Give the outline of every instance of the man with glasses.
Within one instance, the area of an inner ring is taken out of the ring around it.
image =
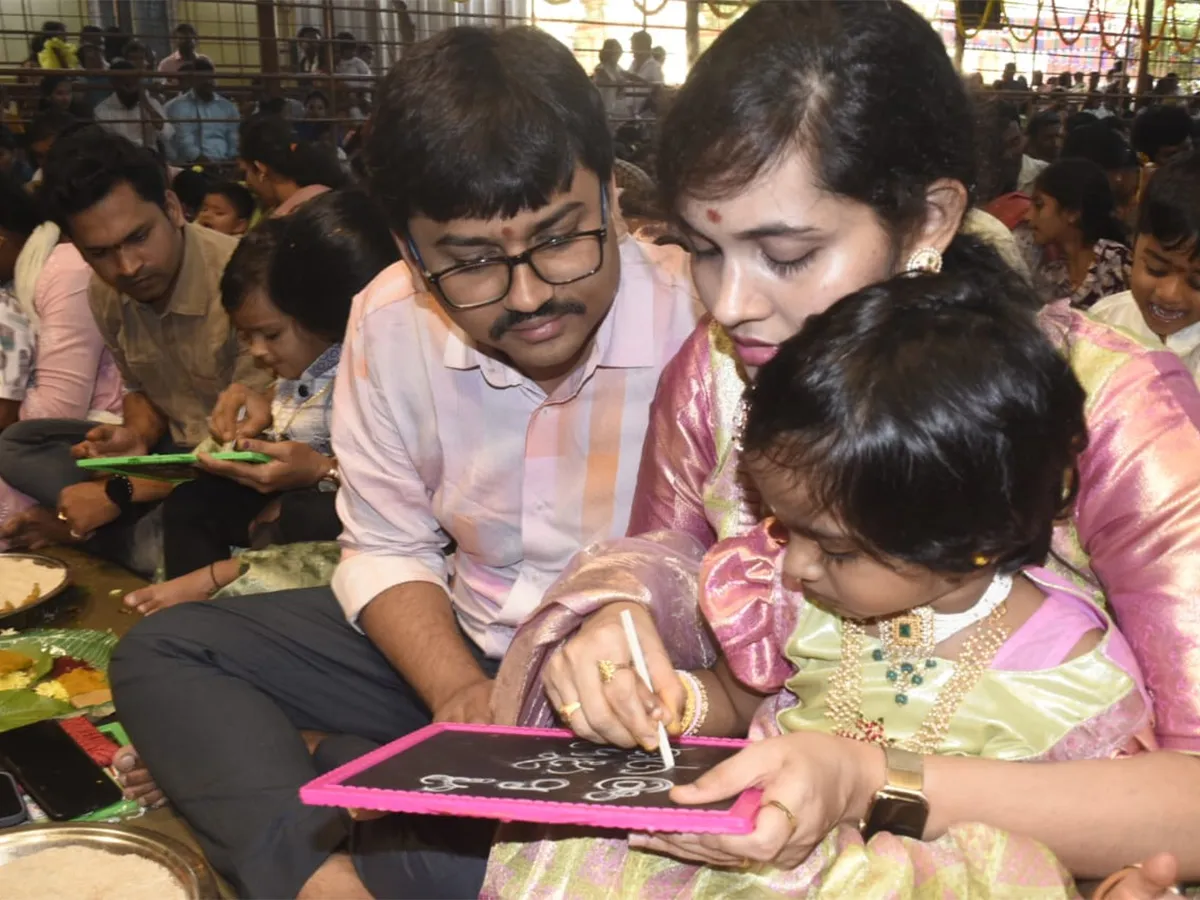
[[[419,824],[421,852],[393,852],[398,817],[360,827],[348,856],[349,821],[336,810],[301,806],[296,791],[322,770],[434,721],[490,722],[494,675],[517,627],[580,548],[625,533],[653,393],[660,373],[695,325],[697,310],[683,252],[619,238],[611,141],[600,96],[568,49],[540,31],[449,29],[409,50],[382,86],[365,158],[373,192],[388,214],[406,261],[383,271],[355,301],[334,396],[333,444],[339,468],[343,555],[331,587],[190,604],[165,610],[139,624],[116,650],[111,675],[122,719],[158,783],[192,826],[213,864],[246,896],[363,897],[363,881],[376,896],[475,896],[494,823],[439,818]],[[311,756],[299,729],[329,733]]]

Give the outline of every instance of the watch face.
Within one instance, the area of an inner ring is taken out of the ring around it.
[[[865,838],[882,831],[901,836],[919,839],[923,836],[929,813],[928,802],[920,796],[899,792],[890,791],[885,788],[877,794],[864,825],[863,832]]]

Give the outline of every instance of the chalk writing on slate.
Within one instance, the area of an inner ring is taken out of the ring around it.
[[[472,732],[447,730],[439,733],[343,781],[348,786],[502,799],[517,797],[569,803],[606,803],[649,808],[678,808],[667,796],[672,786],[689,783],[739,750],[738,746],[672,746],[675,768],[667,769],[658,753],[595,745],[574,737]],[[687,808],[713,810],[729,810],[737,798]]]

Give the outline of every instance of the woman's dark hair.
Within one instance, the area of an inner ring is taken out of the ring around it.
[[[268,290],[272,262],[286,225],[286,219],[266,219],[241,238],[226,265],[220,280],[221,303],[225,311],[231,315],[239,309],[253,291]]]
[[[1064,141],[1061,155],[1062,159],[1075,158],[1089,159],[1105,170],[1113,172],[1140,168],[1136,155],[1122,134],[1105,124],[1095,122],[1077,128],[1069,132]]]
[[[217,181],[207,184],[206,194],[218,194],[226,198],[234,208],[239,218],[249,221],[253,216],[256,205],[255,197],[250,190],[240,183],[229,181]]]
[[[289,121],[279,116],[267,114],[256,114],[239,125],[239,158],[251,163],[260,162],[282,177],[295,181],[300,186],[321,185],[336,189],[345,183],[346,176],[338,162],[335,151],[327,145],[302,139]]]
[[[330,341],[342,341],[353,298],[380,272],[401,258],[385,215],[372,199],[360,191],[345,190],[325,193],[305,203],[284,220],[287,224],[271,268],[269,284],[272,301],[283,312],[292,317],[306,330]]]
[[[58,138],[48,154],[40,193],[52,218],[69,234],[69,217],[90,208],[105,198],[121,183],[128,183],[143,200],[165,208],[167,187],[164,168],[152,152],[97,125],[88,125]]]
[[[1194,259],[1200,256],[1200,152],[1192,151],[1171,160],[1157,171],[1149,181],[1139,207],[1137,229],[1139,233],[1151,236],[1168,251],[1189,250]]]
[[[488,219],[544,207],[555,194],[568,188],[579,167],[595,173],[603,187],[613,171],[613,146],[600,94],[568,48],[549,35],[529,27],[495,30],[463,27],[448,29],[406,49],[382,85],[372,117],[372,128],[363,153],[372,186],[396,231],[406,231],[410,217],[419,213],[441,222],[464,217]]]
[[[870,206],[898,244],[925,215],[927,188],[938,179],[954,179],[973,192],[976,180],[973,112],[964,87],[934,29],[909,5],[858,0],[794,0],[790,2],[759,2],[730,25],[697,62],[666,116],[662,130],[658,179],[667,209],[675,209],[684,194],[721,200],[734,195],[794,150],[804,151],[821,188]]]
[[[11,175],[0,173],[0,228],[25,239],[46,219],[36,199]]]
[[[1088,159],[1070,158],[1051,163],[1036,177],[1034,190],[1052,197],[1064,211],[1079,213],[1078,227],[1085,242],[1090,243],[1103,239],[1126,243],[1127,239],[1124,227],[1116,216],[1114,196],[1106,172]]]
[[[1155,105],[1146,109],[1135,118],[1132,127],[1131,142],[1135,151],[1146,156],[1149,161],[1154,162],[1160,151],[1165,147],[1176,146],[1188,140],[1192,134],[1192,121],[1185,108],[1178,106]]]
[[[801,331],[782,345],[776,357],[761,369],[751,390],[743,444],[751,468],[765,464],[789,471],[818,511],[830,513],[866,552],[947,573],[969,573],[981,554],[995,560],[1003,572],[1043,562],[1049,551],[1054,520],[1069,510],[1075,494],[1074,460],[1087,444],[1083,391],[1065,358],[1044,335],[1030,307],[1030,288],[1015,275],[1000,279],[966,272],[891,278],[840,300],[825,312],[809,317]]]

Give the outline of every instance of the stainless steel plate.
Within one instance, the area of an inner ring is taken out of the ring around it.
[[[67,823],[35,826],[0,834],[0,866],[26,856],[53,848],[82,847],[118,854],[133,854],[157,863],[167,868],[191,900],[219,900],[219,890],[211,870],[199,855],[178,841],[146,830],[122,825],[98,824],[74,824]]]
[[[35,553],[14,552],[10,553],[0,553],[0,566],[4,559],[18,558],[32,560],[48,567],[62,571],[63,575],[62,582],[55,588],[42,594],[39,598],[32,603],[0,614],[0,621],[10,617],[22,615],[38,607],[59,595],[69,587],[71,583],[69,566],[61,561],[45,555]]]

